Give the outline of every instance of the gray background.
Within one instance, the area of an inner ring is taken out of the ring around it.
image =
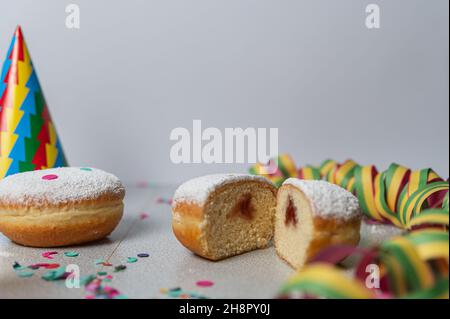
[[[292,153],[299,164],[318,163],[329,156],[340,161],[350,157],[363,164],[377,164],[381,169],[394,161],[416,168],[432,167],[447,178],[449,169],[449,83],[448,0],[335,1],[299,0],[196,0],[122,1],[0,0],[0,57],[4,58],[16,25],[21,24],[50,109],[71,164],[95,166],[114,172],[127,181],[148,180],[166,182],[177,182],[196,175],[211,172],[245,170],[247,165],[173,165],[169,160],[170,131],[177,126],[191,128],[193,119],[201,119],[204,126],[224,127],[279,127],[280,150]],[[381,5],[381,30],[368,30],[365,26],[365,6],[372,2]],[[81,11],[81,30],[68,30],[65,26],[65,6],[70,2],[79,4]]]

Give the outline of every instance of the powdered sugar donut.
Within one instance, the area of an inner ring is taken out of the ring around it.
[[[173,214],[172,225],[175,236],[184,246],[198,255],[211,260],[219,260],[253,250],[267,247],[273,236],[273,219],[276,203],[276,190],[272,183],[264,177],[244,174],[216,174],[195,178],[184,183],[176,190],[173,200],[172,208]]]
[[[277,207],[275,219],[275,245],[278,255],[296,269],[301,267],[323,249],[331,245],[341,244],[352,245],[358,244],[360,237],[361,212],[358,200],[353,194],[338,186],[325,181],[307,180],[302,180],[295,178],[288,178],[278,191],[277,200]]]
[[[9,176],[0,181],[0,232],[15,242],[26,246],[39,247],[52,247],[78,244],[103,238],[111,233],[117,225],[123,213],[123,200],[125,193],[124,187],[118,178],[113,175],[97,169],[67,167],[27,172]]]

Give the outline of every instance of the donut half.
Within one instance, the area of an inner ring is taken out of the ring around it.
[[[273,221],[276,204],[276,189],[271,182],[260,176],[241,174],[219,174],[205,176],[193,179],[181,185],[175,192],[172,209],[173,213],[172,225],[175,236],[184,246],[198,255],[211,260],[218,260],[267,246],[273,237]]]
[[[274,241],[277,254],[296,270],[301,267],[323,249],[331,245],[342,244],[357,245],[360,238],[361,215],[358,200],[354,195],[339,186],[323,181],[313,181],[290,178],[284,182],[278,191],[276,212]]]

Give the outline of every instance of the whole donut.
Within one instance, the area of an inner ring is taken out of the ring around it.
[[[79,244],[104,238],[112,232],[119,222],[123,214],[125,190],[121,182],[116,176],[94,168],[86,168],[66,167],[60,168],[34,171],[11,175],[0,181],[0,232],[16,243],[27,246],[36,247],[53,247]]]

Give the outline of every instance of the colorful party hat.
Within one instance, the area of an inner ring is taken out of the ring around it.
[[[67,166],[62,147],[49,113],[46,102],[25,42],[20,25],[16,30],[3,65],[0,81],[0,179],[9,175],[26,171],[37,170],[56,167]]]

